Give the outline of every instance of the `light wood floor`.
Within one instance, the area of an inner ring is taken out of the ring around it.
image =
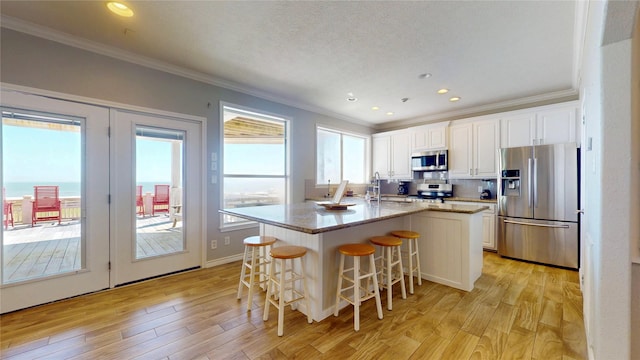
[[[284,337],[277,337],[277,315],[273,306],[268,322],[262,320],[263,292],[254,297],[252,312],[246,312],[246,299],[236,300],[240,262],[180,274],[11,313],[0,316],[0,350],[2,359],[128,359],[132,358],[155,359],[432,359],[586,359],[586,345],[583,327],[582,304],[577,272],[500,258],[495,253],[485,253],[483,274],[469,293],[426,281],[404,300],[395,291],[392,312],[383,307],[384,319],[377,320],[374,300],[367,301],[361,310],[361,331],[353,332],[352,308],[343,309],[339,316],[308,324],[302,314],[288,308],[285,314]]]

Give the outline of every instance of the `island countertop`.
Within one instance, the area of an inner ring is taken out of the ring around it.
[[[288,229],[311,234],[321,233],[412,214],[424,211],[434,211],[472,214],[487,210],[488,206],[472,205],[421,203],[417,202],[411,203],[376,202],[368,203],[361,199],[353,198],[347,198],[342,201],[347,204],[354,204],[345,210],[327,210],[312,202],[283,205],[274,205],[224,209],[219,212],[226,214],[261,223],[282,227]]]

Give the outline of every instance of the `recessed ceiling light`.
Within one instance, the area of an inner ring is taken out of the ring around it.
[[[371,109],[375,111],[381,109],[377,106],[373,106]]]
[[[106,3],[106,5],[109,10],[116,14],[120,16],[127,17],[131,17],[134,15],[133,10],[123,3],[115,1],[111,1]]]
[[[442,88],[438,90],[437,93],[440,94],[446,94],[449,90],[445,88]]]
[[[419,79],[424,79],[429,78],[433,75],[429,73],[423,73],[418,76]]]
[[[403,98],[401,100],[403,103],[408,101],[410,99],[407,97]]]
[[[457,96],[453,96],[455,97],[452,97],[448,100],[451,102],[456,102],[460,100],[461,98]]]
[[[395,113],[391,112],[387,112],[386,115],[392,115]]]
[[[348,92],[350,93],[347,93],[347,101],[352,102],[356,102],[358,100],[357,96],[356,98],[352,92]]]

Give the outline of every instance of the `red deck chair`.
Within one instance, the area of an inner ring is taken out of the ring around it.
[[[144,202],[143,198],[142,193],[143,188],[142,185],[137,185],[136,190],[136,211],[137,215],[141,215],[144,217],[145,212],[144,207]]]
[[[32,205],[32,228],[35,223],[45,221],[58,220],[59,225],[61,222],[61,202],[59,199],[59,186],[34,186],[34,199]]]
[[[170,189],[169,185],[155,185],[155,194],[153,199],[152,212],[152,216],[155,216],[155,212],[169,212],[169,195]],[[160,206],[162,207],[156,210],[156,206]]]
[[[12,203],[6,201],[6,191],[4,187],[3,188],[2,198],[3,202],[3,209],[4,223],[5,229],[8,229],[8,224],[10,223],[13,228],[14,226],[14,221],[13,216]]]

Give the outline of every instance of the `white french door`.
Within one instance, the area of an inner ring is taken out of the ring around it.
[[[2,118],[2,169],[0,175],[3,186],[3,225],[0,238],[2,245],[0,273],[0,313],[6,312],[103,289],[109,288],[109,136],[109,112],[107,108],[60,100],[3,89],[1,93]],[[45,186],[56,189],[58,198],[56,211],[38,212],[33,204],[39,201],[34,187]]]
[[[111,174],[112,192],[111,224],[112,228],[112,274],[111,285],[114,286],[173,272],[200,266],[202,262],[203,231],[202,217],[205,201],[203,194],[204,174],[202,170],[202,122],[120,110],[112,110],[112,170]]]

